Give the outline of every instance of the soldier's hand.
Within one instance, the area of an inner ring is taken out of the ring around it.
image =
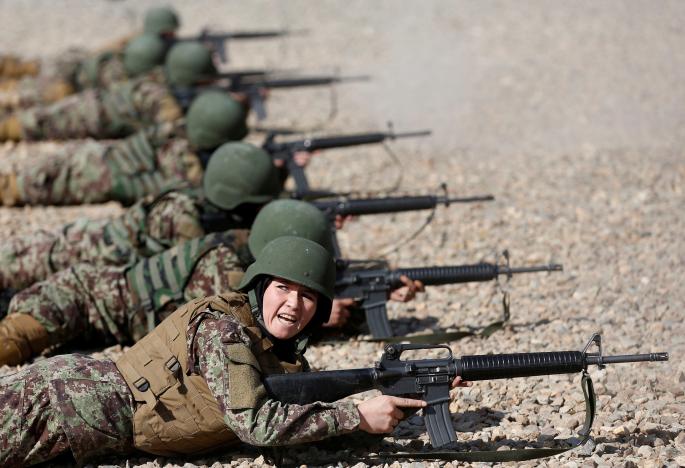
[[[392,432],[399,422],[405,417],[404,412],[399,408],[422,408],[427,405],[423,400],[419,400],[383,395],[372,398],[361,403],[357,406],[361,420],[359,425],[359,429],[372,434],[385,433]]]
[[[413,281],[405,275],[401,275],[400,279],[404,285],[396,289],[391,292],[389,298],[394,301],[399,302],[406,302],[411,301],[415,297],[417,292],[424,292],[425,289],[423,284],[419,281]]]
[[[341,327],[346,324],[351,314],[349,308],[355,304],[354,298],[344,298],[342,299],[334,299],[332,303],[332,308],[330,318],[322,327]]]
[[[335,220],[335,228],[338,230],[342,229],[346,223],[350,220],[354,219],[354,215],[336,215]]]
[[[247,111],[249,111],[251,103],[250,101],[250,97],[247,93],[241,92],[228,92],[229,96],[237,102]]]
[[[298,151],[293,154],[293,158],[296,164],[301,167],[306,167],[309,163],[311,159],[312,155],[316,155],[319,151],[318,150],[313,152],[303,151]],[[282,168],[285,164],[285,160],[281,159],[274,159],[273,162],[275,167]]]
[[[296,164],[301,167],[305,167],[310,163],[312,156],[320,155],[321,151],[320,150],[316,150],[311,152],[309,151],[298,151],[294,153],[293,157]]]
[[[462,380],[461,376],[457,376],[452,382],[451,384],[451,388],[464,387],[468,387],[472,386],[472,382]]]

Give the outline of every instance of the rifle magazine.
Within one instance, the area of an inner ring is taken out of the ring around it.
[[[366,320],[370,332],[374,338],[381,339],[391,337],[394,335],[387,316],[385,301],[380,304],[376,303],[370,305],[364,304],[364,308]]]
[[[424,419],[427,431],[433,446],[437,448],[456,442],[456,438],[449,411],[449,402],[445,401],[440,403],[430,405],[424,409]]]

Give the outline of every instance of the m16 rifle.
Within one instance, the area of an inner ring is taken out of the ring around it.
[[[376,198],[354,199],[320,200],[309,201],[315,206],[321,210],[328,218],[331,231],[331,238],[335,257],[340,258],[341,254],[335,233],[335,216],[349,216],[392,213],[430,209],[434,209],[438,205],[448,206],[453,203],[468,203],[494,200],[494,196],[490,195],[457,198],[453,198],[446,195],[442,196],[432,195],[423,195],[421,196],[407,196]]]
[[[367,76],[353,76],[345,77],[324,75],[322,76],[312,76],[292,77],[270,78],[263,79],[259,78],[246,78],[235,84],[229,87],[229,91],[245,93],[248,97],[251,107],[259,120],[265,119],[267,115],[264,103],[264,91],[266,90],[320,86],[328,86],[340,83],[358,81],[367,81],[371,78]]]
[[[387,395],[422,398],[428,405],[423,411],[426,427],[433,447],[438,448],[457,442],[449,411],[449,387],[457,376],[466,381],[474,381],[583,372],[582,386],[585,394],[587,415],[585,425],[580,432],[584,438],[568,448],[515,450],[504,452],[439,452],[447,458],[468,461],[501,461],[522,460],[558,454],[583,443],[588,439],[594,417],[595,397],[592,381],[586,371],[588,366],[595,365],[601,368],[609,364],[641,362],[667,361],[669,357],[667,352],[610,356],[603,356],[601,336],[595,333],[582,351],[563,351],[505,354],[472,355],[454,359],[449,347],[445,345],[387,344],[381,359],[374,367],[368,368],[288,374],[269,375],[263,378],[264,386],[271,397],[284,403],[305,404],[318,401],[331,402],[361,392],[376,389]],[[426,349],[444,349],[448,355],[444,358],[411,360],[401,359],[404,352]],[[436,453],[418,452],[408,458],[436,458]],[[588,351],[593,343],[599,350],[592,353]]]
[[[424,195],[426,196],[413,196],[340,200],[323,200],[307,201],[321,210],[328,216],[331,233],[331,240],[334,252],[336,258],[341,258],[340,250],[335,233],[335,216],[393,213],[435,208],[439,203],[448,206],[452,203],[462,203],[495,200],[492,195],[463,198],[451,198],[443,196]],[[233,215],[220,210],[203,212],[202,218],[205,229],[212,232],[235,228],[237,223]]]
[[[338,272],[335,288],[335,298],[351,298],[355,299],[359,307],[364,311],[366,322],[373,337],[379,339],[388,338],[394,336],[387,314],[386,302],[391,291],[403,285],[400,277],[405,276],[411,279],[420,281],[427,286],[433,286],[473,282],[484,282],[498,279],[501,274],[510,278],[514,275],[525,273],[563,271],[563,266],[559,264],[554,264],[513,268],[508,265],[508,255],[504,255],[507,259],[507,265],[499,265],[485,262],[471,265],[439,266],[412,268],[384,269],[360,269],[348,270],[343,262],[338,261]]]
[[[209,45],[216,53],[219,57],[222,63],[228,63],[227,42],[233,40],[244,40],[267,39],[277,38],[295,34],[300,34],[305,31],[275,30],[236,31],[232,32],[213,32],[207,29],[203,29],[199,35],[188,37],[176,38],[175,41],[198,41]]]
[[[204,85],[204,83],[186,87],[175,87],[173,93],[182,108],[187,109],[192,101],[200,92],[213,89],[222,91],[246,94],[251,107],[260,121],[267,117],[266,110],[264,104],[264,90],[319,86],[327,86],[344,82],[369,80],[368,76],[350,77],[326,76],[313,76],[291,77],[268,78],[268,71],[253,70],[221,73],[201,78],[201,81],[210,80],[215,81]],[[228,79],[229,83],[225,85],[216,80]]]
[[[281,142],[275,141],[276,133],[268,134],[262,146],[264,150],[271,154],[274,159],[282,160],[295,183],[296,190],[294,194],[296,198],[302,198],[312,194],[319,193],[311,190],[303,168],[294,161],[294,153],[301,151],[313,152],[313,151],[381,143],[387,140],[427,136],[431,134],[430,130],[409,132],[397,133],[392,131],[386,132],[376,132],[342,135],[326,136]]]

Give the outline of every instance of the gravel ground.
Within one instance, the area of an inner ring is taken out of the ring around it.
[[[392,143],[397,163],[381,148],[331,151],[315,159],[308,170],[317,185],[343,190],[388,191],[400,180],[400,193],[433,192],[445,181],[454,195],[495,194],[495,203],[439,207],[431,224],[411,242],[404,241],[426,219],[427,213],[366,217],[348,225],[339,238],[350,258],[369,258],[384,252],[394,266],[413,266],[494,260],[503,249],[510,250],[513,265],[563,262],[564,273],[523,275],[501,285],[512,294],[512,317],[508,326],[487,339],[469,338],[450,344],[456,355],[486,353],[581,349],[595,331],[603,334],[607,354],[670,351],[669,363],[612,366],[603,371],[592,370],[599,401],[592,445],[553,458],[520,466],[685,466],[685,327],[683,323],[684,203],[685,83],[685,4],[678,1],[479,2],[253,1],[175,1],[188,35],[204,25],[238,29],[287,27],[308,30],[308,35],[281,41],[231,45],[232,66],[297,68],[309,73],[340,70],[343,74],[370,74],[374,80],[337,87],[337,116],[330,118],[329,92],[318,90],[273,93],[268,124],[335,132],[370,131],[392,120],[397,130],[433,129],[433,137]],[[517,448],[530,441],[538,447],[574,435],[584,419],[578,375],[483,382],[457,392],[451,407],[460,442],[469,448]],[[48,59],[69,46],[97,46],[131,30],[150,1],[0,1],[0,49]],[[500,317],[500,294],[494,282],[433,288],[409,305],[389,307],[395,328],[408,333],[482,326]],[[79,216],[112,216],[121,210],[116,204],[100,207],[0,209],[0,234],[10,236],[58,226]],[[359,454],[393,441],[417,449],[427,442],[421,417],[411,417],[383,442],[366,437],[288,452],[297,464],[316,464],[342,457],[341,444]],[[312,346],[309,359],[317,369],[368,366],[381,355],[382,344],[357,341]],[[249,466],[266,464],[265,459],[247,451],[186,459],[114,458],[106,463],[130,466]],[[0,165],[7,165],[49,148],[51,144],[0,146]],[[115,356],[121,351],[114,347],[105,354]]]

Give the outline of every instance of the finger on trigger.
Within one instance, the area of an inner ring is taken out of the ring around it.
[[[421,400],[406,398],[392,397],[393,401],[397,406],[404,407],[418,407],[416,408],[424,407],[427,405],[425,401]]]

